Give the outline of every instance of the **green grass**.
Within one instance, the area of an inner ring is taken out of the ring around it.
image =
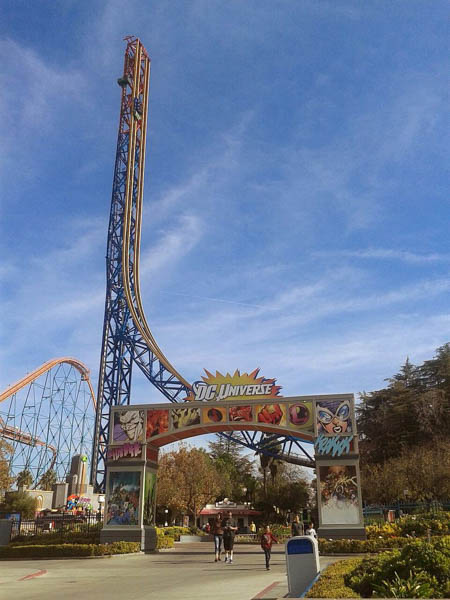
[[[339,561],[327,567],[319,579],[310,590],[306,596],[308,598],[360,598],[360,596],[344,584],[344,576],[351,571],[360,563],[362,559],[357,559],[353,558]]]

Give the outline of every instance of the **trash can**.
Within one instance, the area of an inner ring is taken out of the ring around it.
[[[308,535],[306,536],[298,536],[288,539],[285,545],[288,584],[289,594],[299,597],[313,581],[319,572],[320,568],[318,545],[316,539]]]

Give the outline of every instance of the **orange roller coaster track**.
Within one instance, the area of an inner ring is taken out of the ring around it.
[[[68,472],[71,455],[81,452],[88,453],[92,442],[93,418],[96,407],[96,399],[90,379],[89,369],[79,360],[69,357],[59,357],[48,361],[5,389],[0,395],[0,436],[12,444],[13,451],[10,460],[10,468],[13,475],[17,475],[17,470],[28,469],[32,473],[35,486],[44,472],[53,470],[56,466],[57,477],[62,478]]]

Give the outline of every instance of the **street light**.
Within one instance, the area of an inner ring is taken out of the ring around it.
[[[98,498],[99,507],[101,515],[103,515],[103,505],[105,502],[105,496],[103,495],[99,495]]]
[[[169,526],[168,525],[168,516],[169,510],[167,508],[164,510],[165,514],[165,527]]]

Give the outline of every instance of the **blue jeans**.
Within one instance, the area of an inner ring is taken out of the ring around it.
[[[221,550],[222,540],[222,535],[214,535],[215,552],[216,554],[220,554]]]

